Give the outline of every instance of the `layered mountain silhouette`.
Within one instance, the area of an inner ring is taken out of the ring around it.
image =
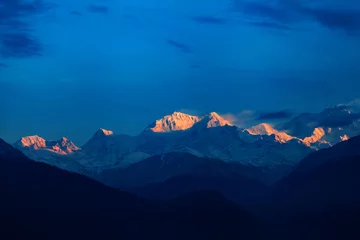
[[[181,152],[164,154],[151,157],[118,172],[112,176],[122,175],[126,179],[119,182],[126,185],[128,190],[145,198],[107,187],[83,176],[30,160],[25,155],[0,139],[0,187],[2,191],[1,206],[2,233],[11,234],[16,237],[35,237],[39,239],[62,239],[69,236],[82,238],[86,237],[134,239],[141,239],[148,237],[159,239],[229,239],[262,239],[266,238],[287,239],[337,239],[341,237],[355,239],[360,236],[358,227],[360,210],[359,177],[358,172],[360,167],[358,149],[359,137],[354,137],[331,148],[312,153],[301,161],[289,175],[270,188],[250,179],[246,174],[254,175],[251,171],[259,171],[258,166],[251,169],[237,163],[229,163],[216,159],[197,157],[191,154]],[[109,172],[105,174],[109,185],[116,183]],[[247,211],[232,202],[226,199],[232,199],[246,206]],[[258,216],[261,222],[252,216]],[[150,198],[159,200],[145,200]]]
[[[0,234],[11,238],[62,239],[66,238],[137,239],[151,238],[158,239],[221,239],[226,238],[251,239],[255,237],[263,237],[268,230],[258,221],[240,207],[213,191],[202,191],[191,193],[168,202],[157,202],[145,200],[134,195],[107,187],[97,182],[75,173],[71,173],[42,163],[33,162],[24,155],[0,139],[0,188],[2,195],[0,209],[0,216],[2,224]]]
[[[93,178],[111,186],[120,188],[143,187],[150,184],[156,184],[181,175],[190,175],[194,177],[192,172],[199,161],[212,165],[208,159],[221,161],[235,167],[235,169],[247,169],[240,172],[240,176],[267,184],[272,184],[290,173],[299,162],[309,154],[323,148],[329,148],[338,142],[345,142],[360,132],[360,127],[357,110],[353,105],[337,105],[315,114],[300,114],[288,122],[274,127],[268,123],[264,123],[245,129],[234,126],[218,114],[214,112],[200,116],[194,116],[178,112],[173,113],[155,121],[137,136],[131,136],[120,134],[115,134],[112,130],[99,129],[85,145],[80,148],[66,138],[55,141],[48,141],[38,136],[24,137],[13,145],[31,159],[74,172]],[[154,160],[161,156],[166,158],[172,154],[178,153],[178,173],[160,170],[160,165]],[[129,175],[138,168],[137,177],[133,179],[119,176]],[[142,165],[147,166],[146,174],[141,174],[142,169]]]
[[[252,178],[257,175],[260,177],[267,174],[263,173],[264,169],[260,169],[252,167],[248,167],[235,163],[226,163],[218,159],[202,158],[186,153],[179,152],[154,156],[133,165],[125,169],[111,169],[105,170],[94,178],[102,182],[113,187],[127,190],[149,198],[165,200],[171,199],[196,190],[215,190],[232,200],[241,203],[248,203],[256,201],[263,195],[267,193],[268,187]]]
[[[334,204],[351,206],[356,205],[360,205],[360,191],[358,190],[360,186],[360,176],[358,172],[360,169],[360,135],[347,141],[338,144],[331,148],[321,150],[313,153],[303,159],[289,175],[277,183],[277,197],[277,201],[281,201],[293,204],[309,206],[310,204],[318,209]],[[282,195],[285,199],[281,199]]]
[[[99,129],[93,136],[81,149],[77,147],[72,151],[62,151],[63,155],[53,150],[45,140],[37,136],[26,137],[13,145],[32,159],[60,167],[70,171],[78,172],[78,167],[73,169],[67,164],[62,164],[63,159],[68,159],[81,165],[85,168],[102,169],[117,167],[127,167],[151,156],[173,152],[187,152],[200,157],[217,158],[227,162],[238,162],[246,165],[261,166],[269,166],[292,165],[313,150],[296,139],[274,130],[266,132],[258,132],[237,128],[214,112],[201,117],[196,117],[176,112],[157,121],[138,136],[118,135],[109,130]],[[24,139],[32,139],[26,144],[20,144]]]
[[[275,127],[266,123],[244,129],[236,127],[215,113],[197,117],[177,112],[157,120],[137,136],[119,135],[109,130],[99,129],[81,149],[65,137],[55,141],[48,141],[38,136],[24,137],[11,146],[0,139],[0,188],[2,192],[0,217],[3,224],[1,230],[3,234],[11,234],[16,238],[63,239],[69,236],[77,238],[168,239],[260,239],[268,238],[285,239],[330,239],[360,237],[358,228],[360,211],[360,150],[359,121],[353,105],[338,105],[317,114],[302,114],[284,124]]]
[[[318,151],[311,154],[302,160],[291,173],[276,184],[269,197],[270,207],[260,214],[275,212],[282,225],[285,221],[290,225],[286,232],[291,233],[296,233],[295,239],[301,239],[308,238],[310,234],[317,239],[338,239],[344,237],[350,239],[357,239],[360,235],[360,231],[358,227],[360,223],[359,213],[360,215],[360,178],[359,174],[360,168],[360,156],[358,147],[360,143],[360,137],[357,136],[347,141],[339,143],[331,148]]]

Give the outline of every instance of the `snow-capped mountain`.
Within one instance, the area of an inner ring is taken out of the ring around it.
[[[154,132],[170,132],[175,131],[186,130],[190,128],[201,119],[197,116],[193,116],[179,112],[175,112],[170,115],[167,115],[151,124],[146,130],[150,130]]]
[[[300,139],[302,139],[305,144],[309,146],[314,146],[319,148],[332,146],[339,142],[347,140],[352,137],[356,136],[360,134],[360,112],[359,101],[354,101],[348,104],[340,104],[326,109],[319,113],[304,113],[297,116],[288,122],[276,126],[276,128]]]
[[[202,120],[199,124],[203,123],[204,125],[206,122],[206,128],[222,127],[227,126],[233,126],[230,122],[226,120],[218,114],[216,112],[212,112],[202,117]]]
[[[277,167],[281,165],[292,165],[308,154],[311,150],[300,141],[290,141],[294,138],[285,133],[277,131],[267,124],[263,124],[244,131],[233,125],[218,114],[214,112],[201,116],[193,116],[182,113],[176,112],[156,121],[153,127],[148,128],[138,136],[132,136],[117,134],[110,130],[102,129],[97,130],[89,141],[80,149],[68,140],[64,138],[58,141],[48,141],[36,136],[23,138],[14,145],[24,151],[29,157],[39,161],[49,161],[53,165],[64,167],[71,171],[78,171],[79,167],[84,171],[97,171],[110,168],[127,167],[151,156],[173,152],[184,152],[201,157],[217,158],[227,162],[236,162],[247,165]],[[75,170],[69,169],[69,162],[77,165]]]
[[[120,134],[114,134],[112,130],[98,129],[95,133],[91,139],[82,147],[84,153],[88,157],[82,163],[88,167],[93,168],[101,169],[105,168],[120,167],[126,167],[134,163],[142,160],[150,156],[148,153],[141,152],[136,149],[139,144],[138,137],[134,137],[126,135]]]
[[[74,143],[67,139],[68,138],[63,137],[59,140],[49,141],[47,141],[43,138],[36,135],[34,136],[29,136],[21,138],[21,139],[14,144],[14,146],[20,149],[27,150],[42,150],[51,152],[63,155],[71,154],[72,153],[81,150],[81,149],[74,144]]]
[[[188,130],[193,127],[200,127],[200,126],[208,128],[224,126],[227,125],[232,126],[232,124],[228,121],[223,118],[218,114],[216,112],[212,112],[208,114],[201,116],[194,116],[187,114],[179,112],[175,112],[170,115],[167,115],[151,124],[145,131],[148,130],[157,133],[171,132]]]
[[[294,139],[294,137],[289,135],[285,132],[281,132],[273,128],[270,124],[266,123],[261,123],[263,124],[260,124],[244,130],[245,131],[252,135],[265,135],[269,136],[274,135],[276,141],[281,143],[285,143],[293,139]]]
[[[82,153],[82,149],[78,147],[71,141],[64,137],[59,140],[48,141],[43,138],[39,136],[35,135],[36,136],[29,136],[21,138],[21,139],[13,144],[13,146],[23,152],[29,158],[39,162],[43,162],[56,167],[70,171],[75,172],[81,172],[84,167],[80,162],[80,160],[85,158],[86,156]]]
[[[80,148],[64,137],[57,141],[48,141],[38,136],[24,137],[13,145],[19,149],[32,159],[48,163],[71,171],[91,173],[113,168],[126,168],[133,164],[153,156],[174,152],[182,152],[189,153],[198,157],[219,159],[228,162],[235,162],[250,166],[274,168],[295,166],[303,157],[315,150],[330,147],[338,142],[345,141],[356,135],[360,135],[360,116],[356,111],[357,101],[351,104],[339,105],[326,109],[320,113],[305,113],[297,116],[288,122],[280,125],[274,126],[268,123],[264,123],[245,129],[234,126],[220,115],[214,112],[200,116],[194,116],[179,112],[174,112],[155,121],[138,136],[132,136],[117,134],[110,130],[99,128],[88,141]]]

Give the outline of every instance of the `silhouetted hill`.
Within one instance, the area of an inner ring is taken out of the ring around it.
[[[328,206],[339,205],[344,205],[349,206],[360,205],[360,173],[360,155],[342,159],[334,158],[321,165],[314,170],[307,173],[303,173],[299,174],[295,172],[280,182],[277,187],[275,192],[277,201],[288,204],[292,204],[304,207],[311,207],[317,209],[322,209]]]
[[[314,207],[323,208],[327,205],[335,204],[340,205],[344,204],[353,206],[360,203],[360,175],[358,174],[360,170],[360,137],[355,137],[347,141],[342,142],[329,149],[324,149],[311,154],[302,160],[292,173],[277,183],[276,190],[274,195],[283,202],[290,204],[294,204]]]
[[[45,164],[34,162],[28,159],[21,153],[0,139],[0,180],[1,202],[0,206],[1,234],[17,239],[137,239],[149,238],[154,239],[252,239],[262,237],[266,231],[264,227],[241,208],[216,193],[210,192],[202,192],[191,194],[169,202],[158,202],[145,200],[134,195],[116,190],[77,174],[67,172]]]
[[[188,153],[176,152],[159,155],[151,157],[133,165],[126,169],[112,169],[103,171],[100,176],[99,180],[106,183],[110,186],[131,191],[148,198],[167,200],[177,197],[181,195],[200,190],[215,190],[219,192],[229,199],[242,204],[258,202],[262,197],[270,188],[259,182],[248,177],[262,174],[261,169],[253,167],[244,166],[236,163],[228,163],[215,159],[197,157]]]
[[[303,172],[308,172],[315,169],[319,166],[329,161],[336,161],[341,160],[345,158],[352,157],[360,155],[360,136],[356,136],[346,141],[341,142],[330,148],[320,150],[312,153],[300,161],[293,172],[290,176],[294,176],[296,174]]]
[[[272,211],[276,209],[276,215],[288,224],[288,233],[296,233],[296,239],[304,239],[304,237],[311,234],[316,239],[337,239],[341,238],[352,239],[357,239],[360,235],[359,227],[360,223],[359,212],[360,214],[360,157],[358,147],[360,138],[357,137],[346,142],[339,143],[332,148],[321,150],[306,157],[290,175],[278,182],[276,187],[272,193]]]
[[[196,175],[194,172],[193,175],[189,174],[173,177],[163,182],[151,184],[141,187],[130,189],[130,191],[147,198],[154,199],[167,200],[175,198],[188,193],[205,190],[211,190],[219,192],[228,199],[243,204],[258,204],[262,202],[263,198],[270,190],[270,188],[262,184],[239,175],[230,177],[203,175]]]

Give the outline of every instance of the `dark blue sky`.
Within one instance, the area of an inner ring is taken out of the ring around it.
[[[180,0],[46,0],[42,1],[0,0],[0,137],[11,142],[24,135],[38,134],[48,139],[57,139],[64,135],[81,145],[100,127],[109,128],[118,133],[137,134],[155,119],[175,111],[182,111],[199,114],[212,111],[236,118],[238,124],[247,124],[249,110],[275,115],[288,112],[318,111],[327,106],[348,101],[360,97],[360,3],[356,0],[341,1],[337,0],[250,0]]]

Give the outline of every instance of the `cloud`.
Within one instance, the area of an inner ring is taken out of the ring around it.
[[[360,113],[360,99],[355,99],[347,103],[343,104],[338,104],[337,107],[341,109],[344,109],[349,110],[356,113]]]
[[[292,28],[286,25],[277,23],[275,22],[268,22],[263,21],[259,22],[248,22],[250,25],[262,28],[272,29],[283,30],[292,30]]]
[[[198,17],[193,17],[192,20],[198,23],[205,24],[222,25],[226,24],[227,22],[227,20],[222,18],[218,18],[209,16],[196,16]]]
[[[82,16],[82,13],[78,11],[71,11],[70,14],[76,16]]]
[[[43,47],[39,40],[25,33],[14,33],[10,34],[4,34],[2,37],[2,48],[0,52],[1,55],[6,58],[14,57],[15,58],[20,58],[36,56],[40,56],[42,55]]]
[[[245,110],[238,113],[233,113],[221,114],[221,115],[224,119],[228,121],[232,124],[238,127],[247,127],[251,125],[255,119],[255,112],[250,110]]]
[[[237,11],[241,12],[247,16],[258,17],[265,19],[268,19],[273,20],[277,22],[286,23],[292,22],[294,17],[292,13],[282,6],[278,4],[272,4],[267,1],[252,1],[234,0],[234,10]]]
[[[193,53],[193,51],[188,45],[181,43],[171,40],[168,40],[167,42],[169,45],[181,50],[182,52],[187,53]]]
[[[285,0],[271,1],[255,0],[251,1],[247,0],[233,0],[233,10],[241,13],[248,18],[261,22],[263,23],[254,26],[266,26],[275,27],[279,24],[287,26],[307,21],[317,22],[323,26],[333,30],[339,29],[344,30],[349,33],[358,32],[360,31],[360,8],[354,8],[349,4],[330,8],[324,5],[325,1],[317,1],[317,6],[309,6],[309,1],[291,0],[293,1]],[[284,30],[289,30],[285,26]],[[250,25],[254,25],[251,21]]]
[[[177,111],[183,113],[188,114],[194,116],[200,116],[202,115],[201,112],[193,109],[181,108],[183,109],[180,109]]]
[[[56,5],[39,0],[30,0],[26,1],[20,0],[3,0],[0,4],[0,56],[6,58],[23,58],[42,55],[43,47],[40,41],[32,35],[32,18],[38,14],[43,13],[57,6]]]
[[[319,123],[319,126],[334,128],[347,126],[351,125],[354,121],[356,121],[360,119],[360,114],[358,113],[353,113],[355,114],[344,115],[340,117],[336,118],[337,117],[332,117],[326,118],[326,119]]]
[[[341,29],[345,30],[349,32],[356,32],[360,30],[360,10],[353,10],[349,9],[345,10],[339,9],[336,10],[332,9],[305,9],[306,13],[318,22],[324,26],[330,29]]]
[[[88,7],[88,11],[92,13],[97,13],[106,14],[110,11],[109,10],[107,6],[99,5],[91,5]]]
[[[293,113],[291,111],[287,110],[282,110],[284,111],[268,112],[264,113],[260,113],[257,118],[257,120],[272,120],[287,119],[293,116]]]

